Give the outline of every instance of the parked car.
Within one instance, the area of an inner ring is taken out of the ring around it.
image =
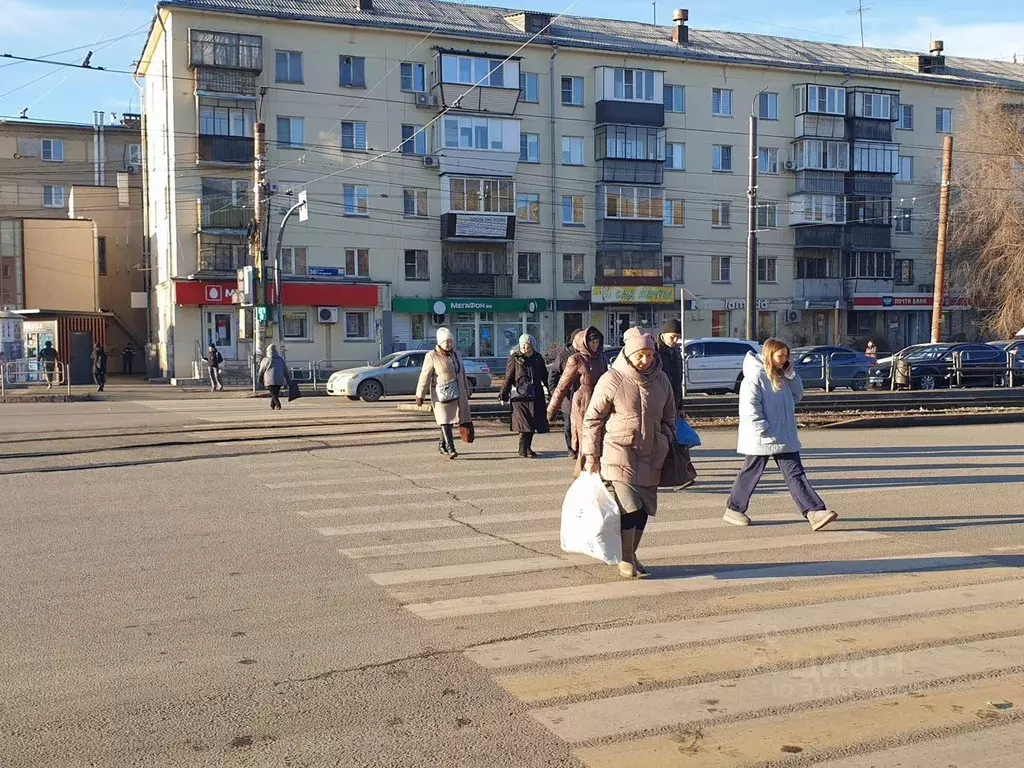
[[[329,395],[346,396],[353,401],[361,399],[367,402],[376,402],[385,396],[414,395],[426,353],[420,349],[394,353],[376,362],[364,366],[337,371],[328,378],[326,390]],[[491,385],[492,379],[489,367],[479,362],[464,359],[471,396],[474,390],[488,389]]]
[[[1005,350],[984,343],[934,344],[925,349],[916,351],[907,358],[911,389],[932,390],[936,388],[958,386],[954,364],[956,355],[961,354],[963,371],[960,380],[963,386],[999,386],[1005,383],[1007,358]]]
[[[905,358],[917,352],[927,349],[935,345],[929,344],[917,344],[905,348],[895,355],[891,355],[883,358],[879,358],[872,366],[869,372],[869,383],[871,387],[887,389],[891,387],[891,379],[893,363],[897,356]]]
[[[1020,371],[1024,372],[1024,338],[1017,338],[1012,340],[988,342],[990,346],[1000,349],[1006,353],[1008,357],[1012,355],[1014,357],[1015,375]]]
[[[791,353],[791,358],[806,388],[822,388],[830,391],[842,387],[847,387],[855,391],[863,391],[867,389],[870,370],[874,360],[855,350],[844,347],[832,346],[817,346],[793,349]],[[828,369],[828,379],[826,382],[826,364]]]
[[[762,345],[749,340],[730,338],[700,338],[685,341],[683,350],[685,359],[686,381],[686,393],[700,392],[709,393],[738,393],[743,377],[743,362],[748,352],[760,353]]]

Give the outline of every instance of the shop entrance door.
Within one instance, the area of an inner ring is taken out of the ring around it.
[[[624,333],[634,324],[633,313],[627,310],[609,310],[607,314],[607,330],[606,345],[610,347],[621,347],[624,343]]]
[[[205,329],[205,346],[203,350],[205,354],[210,344],[215,345],[223,358],[233,360],[237,359],[237,325],[238,319],[237,311],[208,311],[204,313]]]

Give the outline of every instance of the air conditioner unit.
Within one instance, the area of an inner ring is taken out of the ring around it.
[[[428,108],[434,106],[434,98],[432,94],[426,93],[416,93],[416,106],[420,108]]]
[[[795,324],[800,322],[802,316],[799,310],[788,309],[785,313],[785,323],[790,325]]]
[[[339,322],[339,308],[335,307],[318,307],[317,314],[318,322],[322,324],[335,324]]]
[[[786,160],[783,164],[783,170],[789,172],[794,171],[796,167],[794,161],[790,160]]]
[[[423,156],[423,164],[428,167],[432,167],[435,165],[436,161],[434,157],[430,155]]]

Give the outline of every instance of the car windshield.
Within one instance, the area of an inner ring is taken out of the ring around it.
[[[387,367],[389,366],[404,355],[404,353],[394,353],[387,356],[382,359],[370,364],[373,367]]]
[[[914,352],[907,356],[907,360],[914,361],[936,359],[941,357],[949,351],[950,347],[945,345],[924,348]]]

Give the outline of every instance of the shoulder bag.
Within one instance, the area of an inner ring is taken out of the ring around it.
[[[436,388],[438,400],[440,403],[444,404],[456,401],[460,398],[459,375],[461,370],[457,354],[453,352],[453,359],[456,374],[454,378],[444,383],[439,382]]]

